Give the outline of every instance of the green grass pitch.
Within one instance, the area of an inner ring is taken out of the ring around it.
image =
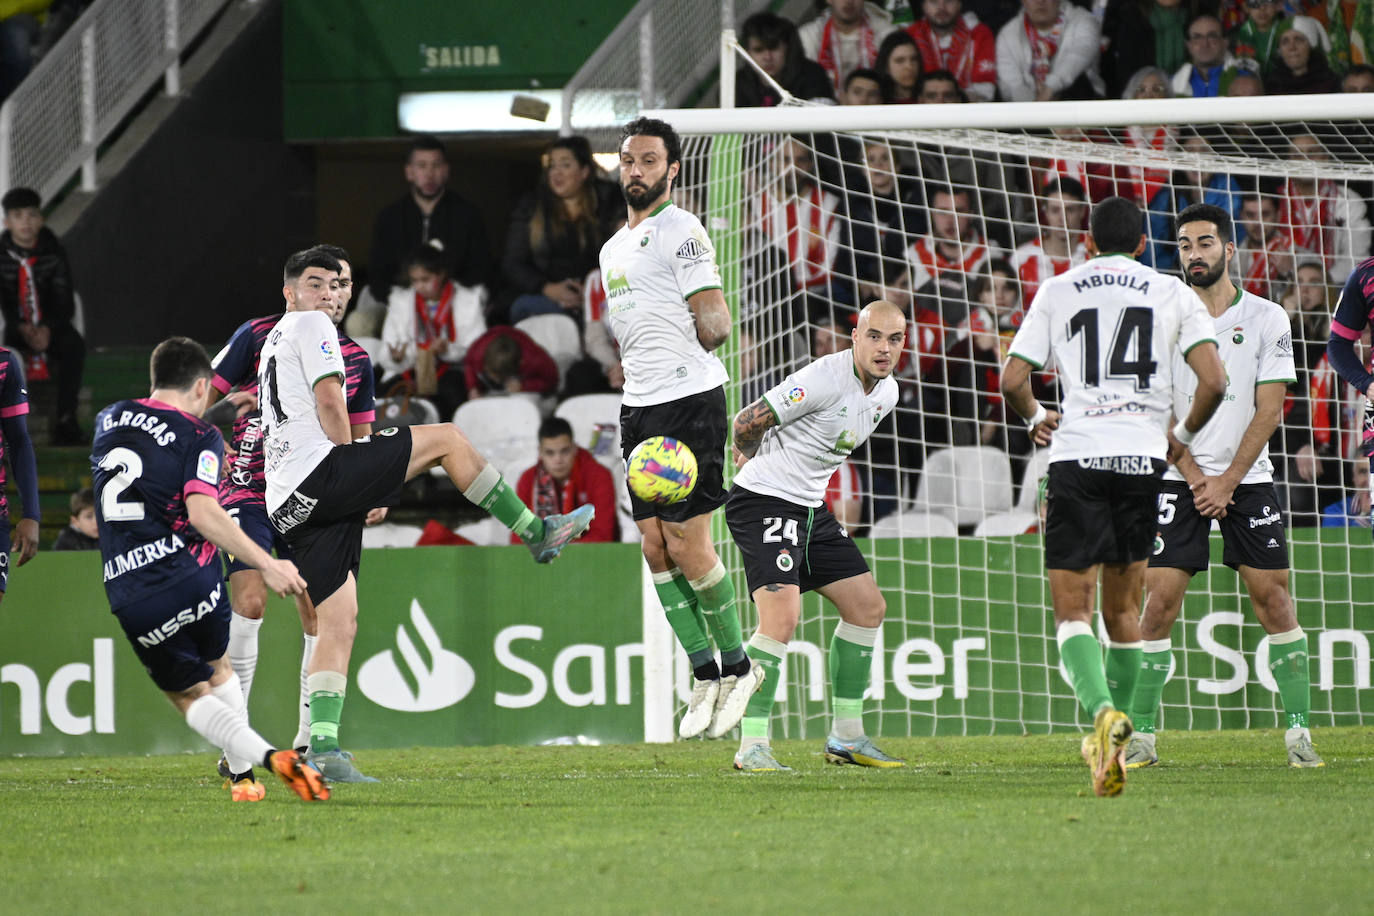
[[[337,786],[331,801],[306,805],[275,781],[261,804],[231,804],[213,774],[214,757],[0,759],[0,876],[6,913],[300,912],[587,913],[833,912],[888,913],[1344,913],[1367,911],[1374,882],[1374,744],[1365,728],[1315,731],[1325,770],[1288,770],[1278,730],[1160,734],[1161,767],[1131,774],[1120,799],[1094,798],[1075,735],[894,739],[881,745],[911,761],[903,770],[878,771],[824,764],[818,742],[778,741],[774,749],[793,774],[739,774],[730,769],[733,742],[594,747],[495,747],[360,752],[357,762],[381,784]]]

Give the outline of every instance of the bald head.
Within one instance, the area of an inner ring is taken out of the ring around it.
[[[895,368],[905,344],[906,316],[900,308],[885,300],[876,300],[860,310],[853,336],[853,360],[860,380],[867,392],[879,380],[888,377]]]
[[[906,317],[900,307],[886,300],[875,300],[867,305],[858,313],[857,330],[861,332],[874,322],[884,323],[885,318],[888,322],[895,321],[904,325]]]

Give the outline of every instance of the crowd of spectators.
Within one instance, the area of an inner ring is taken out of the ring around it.
[[[996,380],[1007,346],[1042,281],[1086,260],[1085,229],[1091,205],[1114,194],[1140,205],[1148,244],[1141,260],[1163,271],[1178,272],[1173,215],[1194,202],[1216,203],[1236,217],[1234,275],[1243,288],[1282,303],[1292,319],[1298,374],[1272,447],[1293,524],[1317,525],[1346,494],[1359,413],[1324,357],[1333,291],[1370,249],[1369,184],[1251,168],[1246,174],[1223,172],[1218,155],[1238,154],[1320,163],[1347,137],[1258,127],[1230,135],[1210,127],[1161,126],[1043,131],[1045,154],[988,151],[925,140],[804,133],[765,144],[766,168],[746,168],[740,249],[741,397],[753,398],[804,361],[846,345],[856,308],[881,296],[910,315],[907,353],[899,368],[900,406],[832,483],[832,494],[857,529],[910,501],[929,453],[953,445],[987,445],[1006,451],[1018,481],[1033,449],[1020,423],[1006,416]],[[1325,9],[1259,0],[1125,0],[1078,4],[1064,0],[914,0],[910,3],[828,0],[800,24],[767,12],[749,16],[740,33],[750,59],[737,73],[737,105],[776,106],[787,93],[800,99],[850,105],[1235,95],[1374,89],[1374,68],[1363,62],[1360,28]],[[531,395],[548,416],[558,398],[620,390],[623,380],[596,255],[624,217],[615,177],[599,173],[585,138],[565,136],[545,149],[540,182],[512,209],[500,258],[493,257],[477,212],[450,189],[443,144],[426,137],[413,142],[405,167],[409,192],[378,217],[370,284],[375,303],[361,306],[349,330],[383,337],[386,380],[436,398],[445,417],[462,399],[507,394]],[[529,322],[561,315],[577,357],[563,361]],[[1168,155],[1139,166],[1101,151],[1109,146]],[[1034,379],[1042,398],[1058,398],[1052,366]],[[677,204],[701,215],[702,203],[686,185],[673,195]]]

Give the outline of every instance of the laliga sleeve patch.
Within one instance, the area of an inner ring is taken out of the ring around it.
[[[800,386],[794,386],[788,390],[784,396],[785,403],[789,405],[799,405],[806,399],[806,391],[804,387]]]
[[[335,358],[335,351],[329,340],[325,339],[320,341],[320,351],[325,358],[331,359]]]
[[[207,450],[201,452],[198,460],[196,476],[205,483],[212,485],[217,485],[219,481],[220,460],[214,452]]]

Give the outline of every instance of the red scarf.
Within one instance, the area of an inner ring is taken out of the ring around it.
[[[1146,206],[1169,180],[1170,174],[1168,169],[1129,166],[1131,192],[1139,205]],[[1153,128],[1130,126],[1127,130],[1127,141],[1130,146],[1145,149],[1164,150],[1170,145],[1171,133],[1167,127],[1161,126]]]
[[[1315,195],[1309,197],[1295,192],[1290,181],[1284,183],[1283,194],[1285,202],[1285,211],[1280,218],[1290,229],[1293,241],[1297,246],[1322,255],[1328,262],[1334,247],[1334,237],[1326,231],[1337,228],[1333,210],[1333,201],[1338,192],[1333,183],[1326,180],[1319,180],[1317,184]]]
[[[825,242],[831,224],[823,209],[824,191],[813,185],[788,199],[784,207],[785,229],[789,262],[793,267],[795,277],[802,287],[807,288],[825,283],[829,266]],[[763,231],[769,236],[773,235],[771,223],[776,203],[766,192],[761,197]]]
[[[973,81],[973,55],[972,32],[961,16],[956,18],[947,48],[942,48],[929,21],[921,20],[914,24],[909,31],[917,43],[926,72],[941,69],[947,70],[955,76],[959,86],[966,87]]]
[[[441,297],[432,315],[425,299],[417,293],[415,297],[416,319],[415,323],[416,343],[419,349],[431,349],[441,337],[450,342],[456,339],[456,330],[453,323],[452,304],[455,285],[450,281],[445,283],[441,291]]]
[[[1308,383],[1308,397],[1312,406],[1311,423],[1314,442],[1325,451],[1332,443],[1334,428],[1331,400],[1335,383],[1335,372],[1324,354],[1316,366],[1309,372]]]
[[[1046,35],[1041,33],[1023,13],[1023,27],[1032,52],[1031,73],[1036,84],[1043,85],[1052,67],[1062,35],[1064,20],[1062,12]]]
[[[585,457],[587,453],[583,449],[579,448],[574,458],[573,466],[568,479],[561,486],[544,469],[541,464],[536,466],[532,492],[532,507],[538,518],[545,518],[550,515],[570,513],[575,507],[575,498],[584,490]]]
[[[945,257],[940,251],[938,243],[929,235],[918,240],[912,249],[929,274],[933,277],[942,271],[951,270],[966,274],[973,274],[984,259],[989,256],[987,246],[979,241],[959,245],[960,256],[958,260]]]
[[[843,78],[848,75],[840,73],[835,47],[835,41],[833,31],[833,18],[827,12],[819,47],[817,61],[828,73],[834,86],[839,87],[843,86]],[[860,28],[862,50],[859,63],[855,66],[861,68],[872,68],[877,58],[877,51],[874,31],[869,24],[865,13],[863,24]]]
[[[37,326],[42,321],[42,311],[37,294],[37,287],[33,273],[36,256],[20,257],[11,250],[11,256],[19,263],[18,286],[18,294],[21,319],[26,323]],[[35,353],[27,355],[26,376],[28,380],[46,381],[50,377],[44,353]]]
[[[1270,254],[1291,252],[1294,240],[1286,233],[1277,230],[1272,233],[1263,249],[1251,250],[1249,263],[1242,276],[1242,286],[1248,292],[1266,298],[1273,298],[1270,294],[1270,282],[1279,279],[1277,270],[1271,263]]]

